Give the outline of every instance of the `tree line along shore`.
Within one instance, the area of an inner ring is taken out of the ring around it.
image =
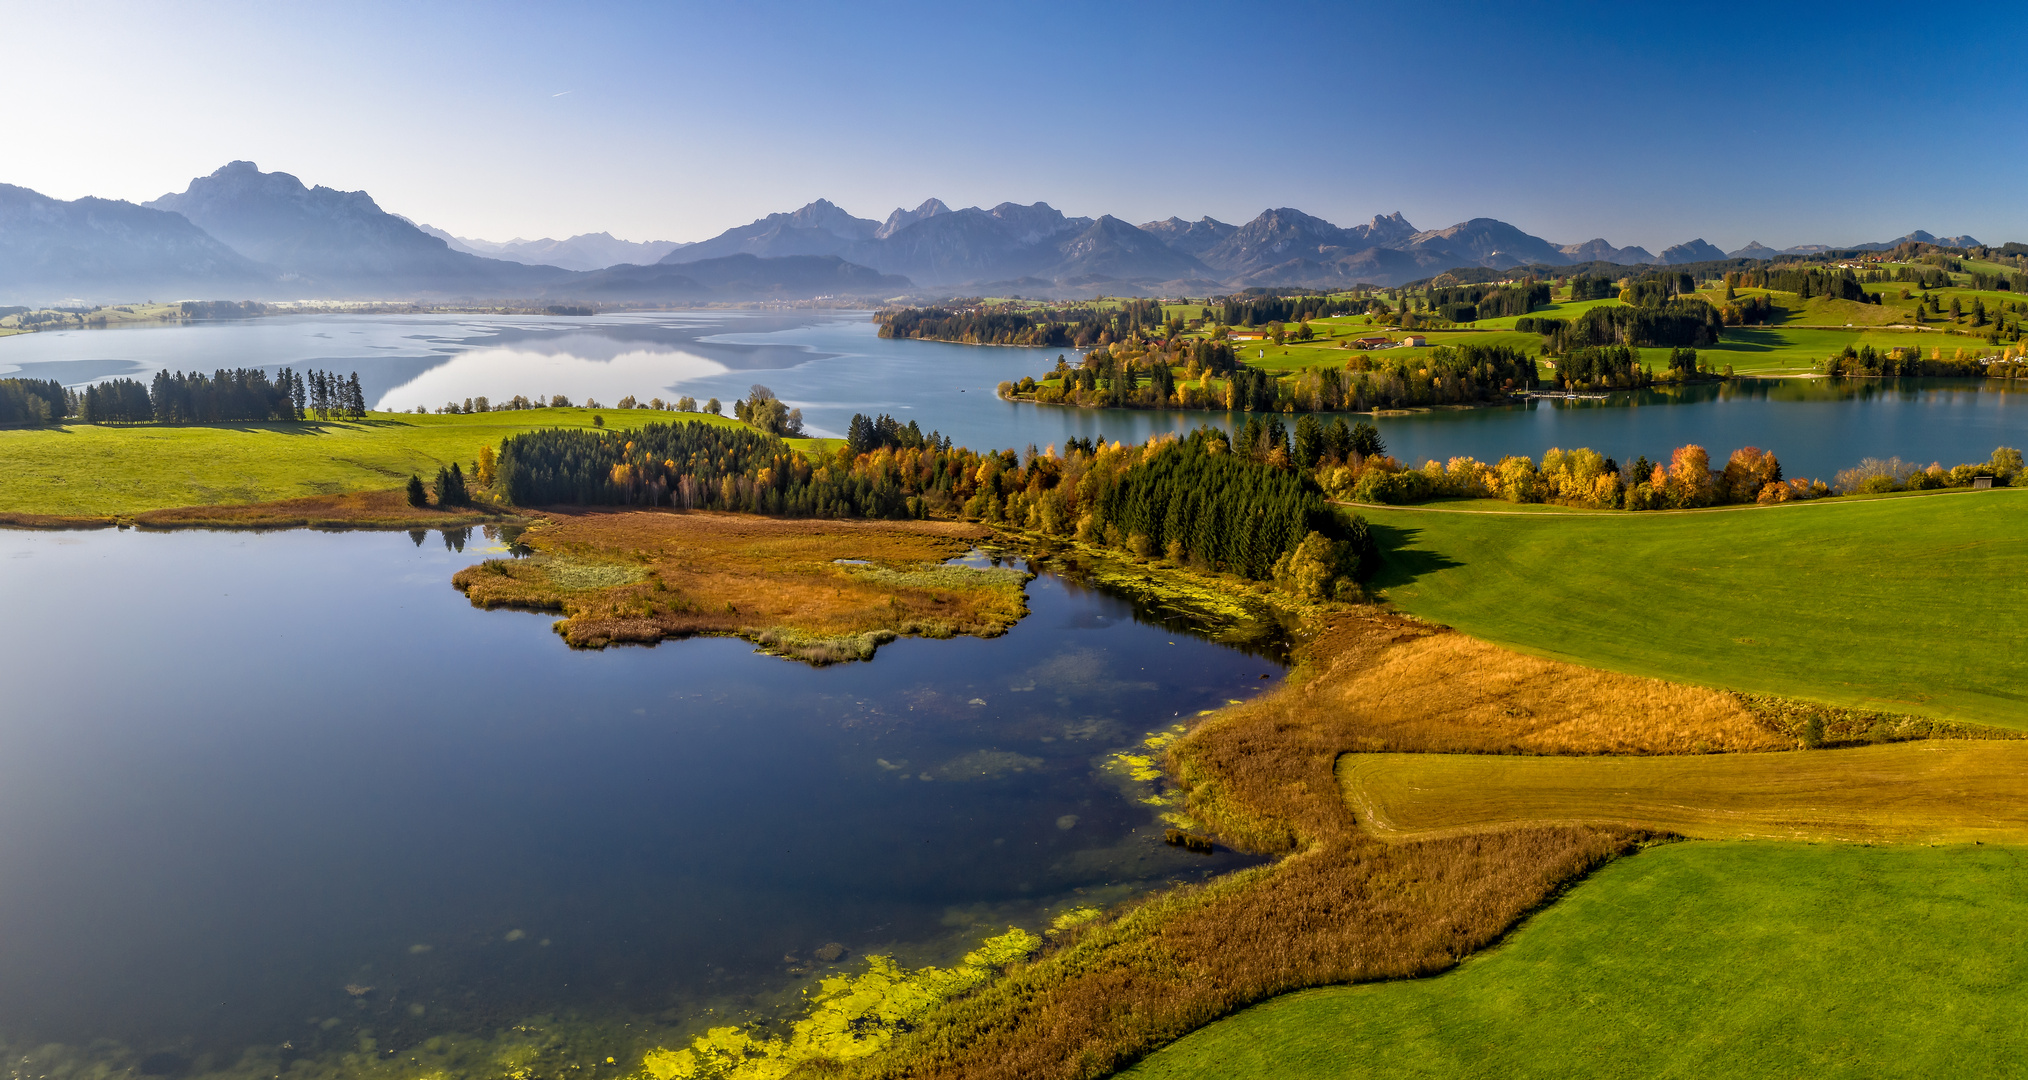
[[[1001,395],[1017,400],[1082,407],[1256,411],[1346,411],[1496,404],[1530,392],[1620,390],[1750,375],[2020,378],[2028,374],[2020,324],[2028,312],[2028,256],[1985,252],[1985,257],[1911,244],[1906,249],[1836,261],[1741,265],[1745,261],[1642,270],[1615,279],[1586,273],[1544,278],[1458,271],[1409,286],[1324,293],[1265,289],[1200,301],[1126,299],[1063,303],[985,298],[877,312],[881,335],[893,338],[1068,348],[1054,368],[1002,384]]]

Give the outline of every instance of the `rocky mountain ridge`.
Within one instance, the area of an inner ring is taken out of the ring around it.
[[[1400,284],[1453,269],[1670,264],[1830,250],[1814,244],[1777,252],[1755,242],[1729,256],[1700,238],[1655,254],[1599,239],[1561,246],[1494,218],[1475,218],[1435,231],[1418,229],[1397,211],[1347,228],[1291,207],[1269,208],[1242,225],[1174,217],[1137,226],[1118,218],[1069,216],[1043,202],[954,209],[934,198],[874,221],[821,199],[693,243],[629,243],[603,233],[496,244],[462,239],[387,212],[368,193],[307,185],[294,176],[239,160],[144,205],[91,198],[66,202],[0,184],[0,300],[122,302],[145,297],[607,299],[638,302],[831,296],[876,299],[900,295],[975,293],[1066,297],[1102,294],[1205,294],[1256,286],[1329,288]],[[1942,238],[1918,231],[1893,241],[1850,246],[1881,251],[1909,241],[1971,246],[1971,236]]]

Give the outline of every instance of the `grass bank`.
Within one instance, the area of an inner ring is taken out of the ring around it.
[[[1526,652],[1633,674],[1950,720],[2028,728],[2028,697],[2019,692],[2028,666],[2008,629],[2028,620],[2028,592],[2009,586],[2028,551],[2028,491],[2002,490],[1911,498],[1852,500],[1687,514],[1478,514],[1361,507],[1388,557],[1375,586],[1398,608]]]
[[[497,446],[505,437],[544,427],[589,428],[600,418],[607,427],[624,428],[683,420],[739,427],[732,418],[647,410],[549,408],[460,415],[372,413],[365,420],[238,423],[207,425],[140,424],[130,425],[63,424],[0,429],[0,514],[20,515],[20,523],[101,522],[175,508],[203,507],[214,517],[232,516],[218,508],[397,489],[412,473],[429,479],[439,467],[455,462],[470,470],[481,446]],[[800,449],[818,448],[820,440],[789,440]]]
[[[1697,843],[1670,845],[1612,865],[1533,918],[1509,943],[1437,979],[1328,989],[1290,996],[1211,1025],[1150,1058],[1126,1075],[1142,1080],[1243,1076],[1264,1078],[1710,1076],[1914,1077],[2014,1075],[2028,1056],[2028,864],[2019,848]]]

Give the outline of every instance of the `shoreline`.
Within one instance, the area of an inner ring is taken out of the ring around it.
[[[490,524],[524,524],[533,519],[522,512],[482,506],[448,509],[409,507],[403,489],[328,495],[240,504],[213,504],[158,508],[131,514],[85,515],[56,515],[0,511],[0,528],[23,530],[93,530],[109,528],[172,531],[182,529],[244,530],[258,531],[303,528],[336,530],[385,531],[467,527]]]

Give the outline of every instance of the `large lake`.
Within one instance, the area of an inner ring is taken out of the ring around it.
[[[848,971],[870,950],[941,963],[1012,924],[1039,930],[1054,912],[1241,865],[1166,847],[1145,790],[1103,768],[1109,752],[1279,682],[1280,664],[1139,619],[1132,605],[1049,573],[1029,583],[1030,615],[1000,639],[897,640],[868,662],[818,669],[760,654],[739,640],[701,639],[595,652],[568,650],[540,615],[475,609],[448,584],[453,571],[485,555],[486,539],[391,533],[0,533],[0,650],[8,671],[0,743],[0,1051],[66,1043],[29,1073],[75,1069],[79,1054],[120,1071],[146,1055],[163,1075],[227,1066],[249,1048],[313,1056],[353,1049],[364,1035],[397,1052],[441,1033],[497,1031],[536,1016],[577,1016],[595,1028],[581,1052],[628,1054],[627,1032],[667,1030],[708,1015],[734,1019],[811,979],[815,949],[842,944]]]
[[[1045,371],[1063,350],[982,347],[881,339],[864,312],[602,314],[596,317],[311,315],[136,329],[63,331],[0,339],[0,370],[75,384],[123,374],[145,379],[153,370],[296,366],[358,372],[377,408],[406,409],[483,395],[493,399],[560,394],[610,405],[625,395],[732,399],[761,382],[802,410],[814,434],[839,435],[854,412],[889,413],[977,448],[1044,446],[1075,436],[1136,440],[1209,422],[1229,425],[1225,414],[1082,410],[1007,403],[993,393],[998,382]],[[1776,452],[1790,475],[1826,478],[1867,456],[1949,464],[1986,459],[1995,446],[2028,442],[2028,393],[1977,380],[1754,380],[1668,391],[1616,394],[1603,401],[1536,401],[1521,405],[1377,418],[1391,452],[1413,463],[1464,454],[1490,460],[1512,453],[1539,456],[1547,448],[1588,446],[1626,462],[1638,454],[1663,460],[1674,446],[1696,441],[1720,460],[1737,446],[1756,445]]]

